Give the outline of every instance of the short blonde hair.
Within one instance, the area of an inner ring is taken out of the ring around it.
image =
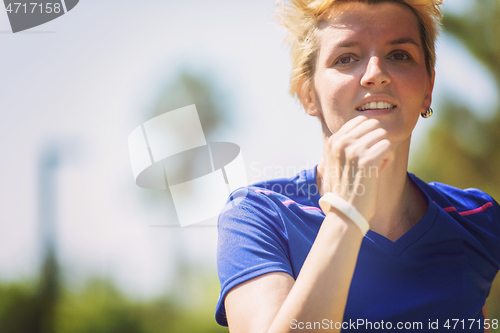
[[[279,10],[277,14],[278,21],[288,30],[287,40],[291,46],[292,71],[289,92],[294,96],[299,97],[300,93],[308,90],[313,79],[319,46],[318,35],[320,23],[328,19],[331,13],[331,9],[334,4],[353,2],[360,2],[370,4],[386,2],[398,3],[407,7],[416,15],[428,73],[431,77],[435,66],[436,57],[435,50],[436,38],[440,29],[442,0],[290,0],[286,1],[278,0]]]

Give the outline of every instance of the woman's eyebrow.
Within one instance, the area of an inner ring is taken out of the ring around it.
[[[396,39],[389,42],[390,45],[398,45],[410,43],[415,45],[419,47],[421,46],[412,38],[410,37],[404,37],[402,38]]]
[[[337,47],[347,48],[355,46],[357,46],[360,44],[357,42],[343,42],[339,44],[338,43]]]
[[[400,38],[390,41],[389,44],[392,45],[397,45],[406,44],[408,43],[413,44],[417,46],[420,46],[413,38],[409,37],[402,37],[404,38]],[[353,47],[359,45],[359,42],[346,41],[338,44],[336,47],[345,48]]]

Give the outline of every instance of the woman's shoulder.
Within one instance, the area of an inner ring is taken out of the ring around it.
[[[241,205],[241,208],[253,209],[271,208],[280,209],[283,203],[296,203],[302,205],[318,206],[319,195],[315,178],[315,169],[303,170],[294,176],[287,178],[278,178],[261,181],[245,187],[240,188],[231,193],[228,200],[229,208]]]
[[[426,183],[414,176],[413,177],[420,187],[428,196],[430,201],[434,204],[440,207],[440,217],[441,221],[447,221],[447,233],[456,235],[467,242],[486,257],[490,258],[496,268],[500,268],[500,207],[496,201],[488,194],[476,188],[467,188],[463,189],[439,182],[432,182]]]
[[[449,212],[455,211],[459,213],[463,216],[474,213],[485,212],[490,208],[498,207],[498,205],[494,199],[488,194],[477,188],[467,188],[463,189],[440,182],[434,181],[427,183],[412,174],[413,179],[417,182],[419,186],[430,198],[435,203],[446,211]],[[495,214],[495,208],[487,212]]]
[[[251,224],[257,226],[265,225],[265,228],[273,228],[282,232],[286,229],[284,220],[290,222],[290,214],[294,217],[291,222],[295,224],[300,224],[305,217],[301,215],[319,215],[321,211],[318,205],[319,195],[317,192],[314,169],[300,171],[296,176],[288,178],[280,178],[268,180],[256,183],[252,185],[240,188],[232,192],[223,210],[219,216],[219,227],[235,223]],[[293,215],[288,213],[293,211]]]

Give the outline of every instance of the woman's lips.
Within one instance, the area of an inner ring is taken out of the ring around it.
[[[371,109],[371,108],[363,110],[356,109],[360,114],[372,116],[381,115],[385,115],[390,113],[397,107],[395,106],[391,108],[381,108]]]
[[[388,102],[384,101],[371,101],[373,102],[368,102],[357,108],[355,110],[362,111],[369,109],[373,110],[380,109],[392,109],[396,107],[396,106]]]

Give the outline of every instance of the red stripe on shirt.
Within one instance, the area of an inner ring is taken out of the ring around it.
[[[458,213],[462,216],[466,216],[482,212],[491,207],[493,207],[493,203],[491,202],[487,202],[487,203],[478,208],[466,211],[460,212]],[[453,212],[458,210],[454,207],[452,206],[450,207],[446,207],[442,209],[447,212]]]
[[[299,207],[303,210],[315,210],[322,211],[322,210],[316,207],[306,206],[308,207]]]
[[[465,216],[477,213],[484,211],[489,208],[494,206],[492,202],[487,202],[487,203],[478,208],[471,210],[458,213],[463,216]]]
[[[306,207],[299,206],[300,209],[305,210],[315,210],[322,211],[322,210],[316,207],[310,206],[304,206]],[[255,190],[256,193],[266,193],[270,194],[274,193],[273,191],[265,190]],[[291,200],[286,200],[281,203],[285,205],[289,204],[296,203],[295,201]]]
[[[286,205],[291,204],[297,204],[300,209],[305,210],[316,210],[320,211],[322,210],[316,207],[310,206],[302,206],[296,203],[295,201],[291,200],[285,200],[287,201],[282,201],[282,204]]]
[[[273,191],[263,190],[255,190],[256,193],[266,193],[270,194],[274,193]]]

